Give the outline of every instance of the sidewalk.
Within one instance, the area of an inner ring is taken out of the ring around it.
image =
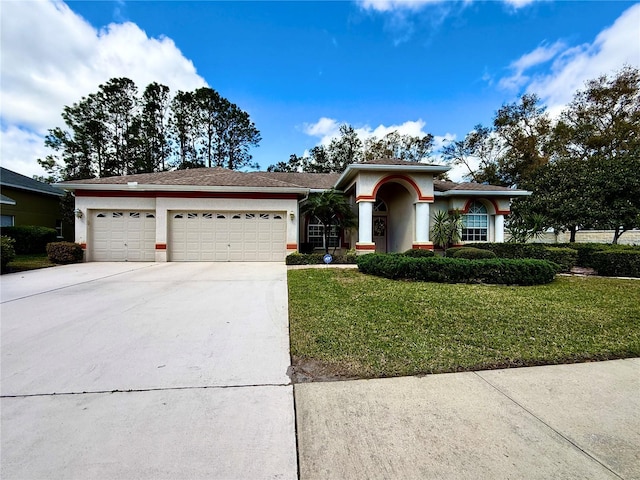
[[[345,479],[429,479],[640,479],[640,358],[614,361],[436,375],[341,382],[297,384],[295,390],[301,480],[336,478]]]

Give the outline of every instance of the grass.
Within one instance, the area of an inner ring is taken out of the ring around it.
[[[55,264],[49,261],[46,253],[41,254],[30,254],[16,255],[14,259],[7,265],[7,269],[2,273],[9,273],[45,268],[55,266]]]
[[[634,357],[640,356],[640,281],[604,278],[560,277],[550,284],[531,287],[449,284],[394,281],[362,274],[355,270],[310,269],[288,271],[291,352],[296,364],[319,364],[333,375],[362,378],[410,375],[564,363]]]

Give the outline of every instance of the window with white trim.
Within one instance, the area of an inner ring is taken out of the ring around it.
[[[463,229],[462,230],[462,241],[469,242],[488,241],[488,213],[486,208],[481,202],[474,201],[471,204],[467,213],[462,216]]]
[[[5,227],[15,226],[14,225],[14,216],[12,215],[4,215],[4,214],[0,216],[0,226]]]
[[[315,248],[325,248],[324,227],[317,217],[311,217],[307,229],[307,241]],[[340,243],[340,240],[337,227],[335,225],[330,227],[331,228],[328,240],[328,247],[331,248],[338,247]]]

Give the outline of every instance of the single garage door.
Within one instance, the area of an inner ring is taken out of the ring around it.
[[[286,254],[286,225],[284,212],[268,212],[250,211],[240,212],[209,211],[205,212],[169,212],[169,233],[168,252],[170,261],[283,261]]]
[[[90,260],[95,261],[155,261],[156,218],[153,211],[119,211],[95,211],[91,212],[90,239]]]

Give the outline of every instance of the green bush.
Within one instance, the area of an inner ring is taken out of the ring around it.
[[[7,267],[8,263],[12,261],[15,257],[16,253],[14,248],[15,240],[11,238],[3,235],[0,239],[0,265],[3,271]]]
[[[618,245],[599,243],[566,243],[562,244],[555,244],[552,246],[557,247],[570,248],[577,251],[577,256],[576,265],[584,267],[596,268],[594,263],[595,259],[594,255],[601,251],[616,252],[630,251],[633,252],[640,252],[640,247],[628,245]]]
[[[285,261],[286,265],[307,265],[324,264],[324,257],[325,253],[313,253],[309,254],[293,253],[286,257]],[[356,259],[357,257],[355,253],[348,253],[341,255],[332,255],[333,259],[331,264],[356,264]]]
[[[46,253],[46,244],[57,241],[57,232],[55,229],[38,226],[15,226],[11,227],[2,227],[2,235],[15,239],[15,250],[17,254],[33,254]]]
[[[466,244],[464,248],[472,247],[492,251],[499,258],[524,259],[526,258],[544,260],[548,260],[557,264],[559,271],[569,272],[571,268],[577,264],[578,252],[572,248],[569,248],[558,244],[550,245],[535,243],[477,243],[475,244]]]
[[[457,247],[451,256],[451,258],[460,258],[472,260],[481,259],[489,259],[496,258],[496,254],[490,250],[486,250],[472,247]]]
[[[471,260],[456,258],[443,258],[439,257],[425,258],[412,258],[401,255],[387,254],[369,254],[358,257],[358,267],[362,273],[374,275],[392,279],[401,279],[447,283],[478,283],[520,285],[532,285],[550,283],[555,277],[557,266],[545,260],[525,259],[497,259]]]
[[[524,258],[543,259],[545,258],[545,246],[541,244],[525,243],[488,243],[475,243],[465,244],[464,247],[472,247],[492,251],[499,258],[524,259]]]
[[[82,262],[83,258],[83,252],[82,247],[78,244],[70,242],[53,242],[46,245],[46,251],[49,259],[52,263],[61,264],[68,264]]]
[[[402,255],[415,258],[422,258],[433,257],[435,253],[431,250],[421,249],[409,249],[402,253]]]
[[[591,255],[592,266],[600,276],[640,277],[640,251],[635,251],[627,249],[622,249],[617,251],[600,251],[596,252]]]
[[[545,255],[544,259],[557,264],[562,272],[569,272],[577,264],[578,251],[571,248],[551,247],[545,247]]]

